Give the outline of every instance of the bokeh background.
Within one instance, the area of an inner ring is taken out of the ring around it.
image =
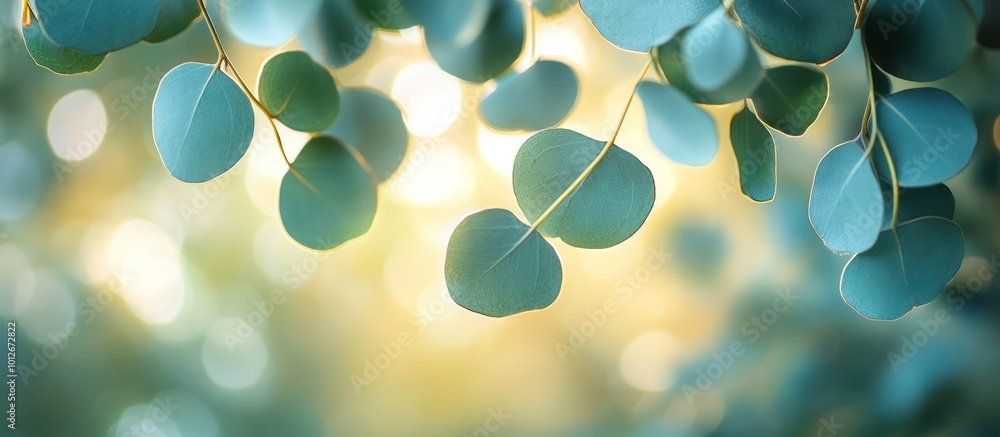
[[[461,82],[440,70],[426,54],[420,29],[374,33],[372,47],[358,62],[333,72],[340,86],[369,86],[390,96],[402,107],[411,137],[406,163],[380,190],[380,212],[369,234],[332,253],[309,253],[287,238],[277,216],[277,188],[285,167],[262,117],[249,154],[227,175],[203,185],[187,185],[171,178],[157,156],[151,133],[150,110],[157,82],[168,70],[185,61],[214,62],[217,52],[202,20],[176,39],[157,45],[140,44],[112,55],[96,73],[62,78],[34,65],[20,41],[18,2],[4,2],[0,51],[0,319],[19,323],[18,436],[609,436],[893,435],[1000,436],[1000,281],[992,281],[1000,265],[1000,159],[992,132],[1000,107],[1000,54],[976,47],[958,72],[937,85],[955,94],[976,115],[981,141],[973,165],[948,184],[957,197],[956,219],[965,233],[968,254],[960,272],[939,299],[892,323],[870,321],[855,313],[839,296],[839,274],[847,259],[827,251],[807,221],[808,192],[815,166],[826,150],[857,136],[867,95],[865,68],[858,42],[823,69],[831,76],[831,102],[804,138],[778,138],[779,188],[773,204],[753,204],[740,194],[735,160],[728,144],[728,120],[740,105],[710,108],[719,123],[722,153],[704,169],[674,165],[655,151],[647,136],[641,102],[635,102],[617,142],[652,168],[657,190],[657,204],[637,236],[607,251],[580,250],[554,241],[566,271],[561,295],[548,309],[499,320],[470,313],[450,301],[442,276],[449,234],[465,215],[491,206],[517,210],[510,177],[514,154],[529,135],[491,131],[481,119],[477,103],[491,88]],[[576,6],[558,17],[540,19],[536,40],[540,56],[573,66],[581,81],[580,99],[563,126],[602,140],[608,136],[646,59],[605,42]],[[266,57],[296,47],[295,40],[274,51],[245,46],[222,33],[233,62],[252,86]],[[293,157],[308,138],[282,128],[286,146]]]

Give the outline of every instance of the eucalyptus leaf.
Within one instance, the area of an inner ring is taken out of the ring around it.
[[[874,64],[870,67],[872,70],[872,84],[876,99],[880,99],[891,94],[893,90],[893,86],[890,78],[876,66]]]
[[[905,223],[922,217],[939,217],[951,220],[954,218],[956,203],[954,196],[950,189],[943,183],[928,187],[901,189],[899,195],[899,203],[897,223]],[[883,197],[885,201],[885,213],[882,225],[882,230],[889,229],[892,225],[893,196],[891,187],[886,184],[882,184]]]
[[[299,33],[310,19],[316,15],[320,8],[322,3],[337,3],[341,9],[354,8],[344,0],[298,0],[291,4],[286,0],[249,0],[227,1],[223,0],[223,16],[229,30],[235,37],[248,44],[265,47],[276,47],[285,43]],[[354,33],[354,28],[348,30]]]
[[[424,27],[426,39],[451,42],[457,45],[468,45],[481,35],[486,27],[494,8],[500,0],[411,0],[405,6],[406,11],[412,16],[417,23]]]
[[[362,88],[344,89],[341,95],[341,111],[336,123],[325,132],[339,139],[362,155],[380,183],[387,181],[402,163],[407,151],[409,136],[400,108],[391,100],[377,91]]]
[[[438,37],[431,33],[426,34],[427,46],[431,56],[443,70],[460,79],[475,83],[482,83],[499,76],[511,68],[520,56],[524,48],[525,36],[523,9],[517,0],[490,0],[491,6],[487,19],[479,34],[470,40],[463,38],[453,38],[447,39]]]
[[[693,103],[681,92],[673,87],[652,82],[644,81],[639,86],[637,92],[645,108],[649,135],[653,143],[663,154],[676,163],[693,166],[703,166],[711,162],[718,153],[719,140],[714,119],[705,111]]]
[[[737,0],[734,4],[734,8],[745,28],[765,51],[782,58],[798,61],[820,64],[831,61],[846,50],[854,33],[854,27],[857,16],[853,0]]]
[[[363,18],[383,29],[398,30],[409,28],[418,24],[405,7],[420,0],[353,0],[354,6]]]
[[[718,59],[703,51],[694,56],[685,56],[682,52],[688,38],[689,28],[685,28],[680,31],[669,41],[652,49],[658,66],[671,85],[680,90],[695,103],[716,105],[732,103],[748,98],[757,88],[764,77],[764,70],[756,51],[748,39],[744,38],[747,49],[743,62],[738,71],[729,81],[715,89],[706,91],[696,86],[688,71],[688,64],[704,64],[708,66],[713,65]]]
[[[924,82],[940,79],[957,69],[971,48],[976,35],[976,16],[965,0],[938,0],[930,1],[900,0],[880,0],[872,4],[864,29],[864,40],[871,58],[887,73],[906,80]]]
[[[578,0],[532,0],[533,6],[541,13],[546,16],[555,16],[564,12],[578,3]]]
[[[605,39],[623,49],[640,52],[648,52],[652,47],[666,42],[682,29],[698,22],[722,5],[722,0],[581,0],[582,9]]]
[[[291,166],[298,174],[289,169],[282,180],[279,195],[279,209],[282,225],[293,239],[304,246],[318,251],[331,250],[366,233],[370,228],[374,220],[378,203],[376,183],[373,177],[349,148],[336,139],[324,136],[316,136],[309,140]]]
[[[728,19],[725,9],[719,8],[700,22],[693,26],[682,44],[682,56],[687,60],[685,64],[687,75],[695,86],[704,91],[714,91],[733,81],[743,70],[748,60],[757,58],[745,32]]]
[[[881,189],[869,158],[865,153],[864,146],[860,139],[834,147],[820,162],[816,171],[810,198],[808,215],[813,227],[828,248],[839,253],[857,253],[870,249],[877,241],[883,220],[884,207]]]
[[[151,33],[144,37],[144,40],[151,43],[157,43],[165,41],[180,34],[185,30],[202,14],[197,0],[159,0],[160,8],[157,21],[155,26]]]
[[[208,181],[224,173],[234,166],[247,151],[253,136],[254,116],[248,98],[234,81],[212,65],[196,63],[185,63],[169,71],[159,84],[153,103],[153,134],[156,145],[164,164],[172,176],[184,182],[195,183]]]
[[[885,140],[897,174],[899,184],[904,187],[921,187],[939,184],[956,175],[969,164],[977,142],[977,129],[970,113],[955,97],[945,91],[935,88],[920,88],[901,91],[880,100],[876,105],[878,128]],[[890,176],[889,162],[881,147],[875,147],[873,154],[880,177],[888,180]]]
[[[949,220],[934,217],[920,219],[900,226],[895,230],[883,231],[874,247],[853,257],[845,267],[841,281],[841,294],[846,302],[865,317],[878,320],[892,320],[900,318],[914,308],[929,303],[938,296],[960,268],[964,255],[964,239],[960,228]]]
[[[767,125],[789,136],[802,136],[814,122],[826,104],[829,94],[829,83],[826,74],[819,68],[793,65],[774,68],[767,70],[764,80],[751,98],[758,117]]]
[[[159,0],[31,0],[32,9],[37,16],[46,35],[58,46],[76,50],[88,55],[97,56],[129,46],[138,42],[148,35],[155,28],[160,8]]]
[[[737,161],[739,171],[741,190],[748,197],[757,202],[768,202],[774,199],[776,188],[776,147],[774,139],[767,129],[748,108],[744,107],[742,111],[736,114],[731,121],[730,136]]]
[[[337,67],[346,66],[359,58],[366,52],[372,41],[372,30],[353,6],[346,0],[322,0],[321,6],[313,18],[306,23],[297,37],[300,46],[315,58],[330,66]]]
[[[500,130],[542,130],[559,124],[567,115],[575,104],[578,92],[578,83],[577,76],[569,66],[555,61],[539,61],[524,72],[506,75],[497,81],[497,88],[483,100],[481,104],[483,117],[488,124]]]
[[[612,146],[590,175],[553,212],[538,228],[543,235],[560,238],[573,247],[597,249],[615,246],[631,237],[643,224],[651,211],[655,195],[654,182],[650,170],[631,154],[616,146]],[[569,130],[555,129],[540,132],[527,140],[514,158],[513,185],[517,201],[528,220],[534,222],[544,214],[597,157],[606,144]]]
[[[23,38],[27,51],[37,65],[45,68],[54,73],[67,75],[85,73],[96,70],[105,60],[107,54],[95,55],[97,56],[88,55],[73,49],[61,47],[50,41],[36,21],[32,18],[31,26],[22,28]]]
[[[474,312],[492,317],[504,317],[528,311],[546,308],[554,302],[559,293],[562,280],[562,268],[555,250],[542,237],[516,218],[510,211],[499,209],[489,209],[470,215],[459,224],[452,235],[448,245],[445,266],[445,280],[452,299],[461,306]]]
[[[268,113],[291,129],[306,132],[319,132],[332,126],[340,109],[340,96],[332,77],[327,69],[313,61],[307,53],[300,51],[279,53],[265,62],[260,75],[258,87],[258,95],[261,103]]]

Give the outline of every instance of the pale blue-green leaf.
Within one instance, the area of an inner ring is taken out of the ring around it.
[[[45,33],[56,45],[76,50],[88,55],[100,55],[123,48],[138,42],[148,35],[155,28],[160,8],[159,0],[31,0],[32,9],[38,18]]]
[[[292,5],[286,0],[240,0],[236,1],[222,1],[223,16],[230,31],[235,37],[248,44],[265,47],[274,47],[284,44],[300,32],[309,20],[316,15],[322,3],[337,3],[341,9],[354,8],[344,0],[296,0]],[[353,33],[355,29],[348,30]]]
[[[654,55],[660,70],[667,79],[670,85],[682,91],[695,103],[708,104],[727,104],[746,99],[755,91],[764,77],[764,70],[756,50],[752,48],[750,41],[744,37],[745,43],[748,48],[739,71],[727,82],[715,89],[706,91],[695,85],[693,78],[689,76],[689,64],[700,64],[711,65],[717,60],[704,51],[698,56],[686,56],[681,53],[685,45],[691,28],[685,28],[678,32],[671,40],[654,48]]]
[[[613,146],[584,182],[539,226],[539,231],[547,236],[560,238],[572,246],[583,248],[605,248],[617,245],[632,236],[643,224],[651,211],[655,195],[654,182],[650,170],[631,154],[617,146]],[[569,130],[558,129],[539,132],[526,141],[515,157],[513,173],[513,185],[518,204],[529,221],[534,222],[559,198],[597,157],[606,144]]]
[[[153,103],[153,134],[156,145],[164,164],[172,176],[182,181],[192,183],[205,182],[222,174],[234,166],[246,152],[252,139],[254,123],[253,113],[248,98],[233,80],[210,64],[185,63],[169,71],[159,84]]]
[[[663,154],[676,163],[693,166],[703,166],[711,162],[718,153],[719,140],[714,119],[705,111],[693,103],[680,91],[670,86],[645,81],[640,84],[637,92],[642,102],[646,112],[648,131],[653,143]]]
[[[883,219],[884,207],[881,189],[869,157],[865,155],[864,146],[861,141],[856,140],[834,147],[820,162],[816,171],[810,198],[808,215],[813,227],[828,248],[838,253],[856,253],[865,251],[872,247],[878,238]]]
[[[292,165],[302,178],[290,171],[286,173],[281,183],[279,195],[279,211],[282,224],[290,236],[305,247],[316,250],[331,250],[366,233],[370,228],[374,220],[378,203],[376,181],[354,153],[336,139],[324,136],[317,136],[310,139]]]
[[[954,196],[949,188],[944,183],[928,187],[916,188],[901,188],[899,194],[899,207],[897,223],[905,223],[922,217],[941,217],[951,220],[954,216],[956,205]],[[893,201],[892,187],[887,184],[882,184],[883,197],[885,201],[885,210],[882,231],[891,228]]]
[[[424,27],[425,35],[428,40],[449,41],[459,45],[470,44],[483,32],[490,18],[492,9],[499,0],[410,0],[404,5],[407,12],[414,18],[415,22]]]
[[[756,59],[753,49],[744,31],[728,19],[725,9],[721,8],[690,28],[682,42],[681,51],[687,75],[692,84],[704,92],[712,92],[731,82],[741,73],[749,57]]]
[[[854,33],[854,27],[857,16],[853,0],[737,0],[734,4],[734,8],[745,28],[764,50],[779,57],[791,60],[821,64],[831,61],[846,50]]]
[[[791,65],[768,69],[765,78],[751,98],[759,118],[767,125],[789,136],[802,136],[814,122],[826,104],[829,94],[829,82],[825,73],[816,67]]]
[[[873,61],[889,74],[910,81],[927,82],[942,78],[958,68],[973,45],[977,24],[973,9],[963,0],[937,0],[931,1],[901,0],[880,0],[872,4],[863,32],[868,51]]]
[[[160,9],[155,27],[144,39],[146,42],[157,43],[162,42],[171,38],[181,33],[186,29],[202,14],[197,0],[159,0],[160,5]]]
[[[929,303],[939,295],[961,266],[964,255],[964,241],[961,229],[954,223],[946,219],[933,217],[920,219],[898,227],[895,231],[891,230],[883,231],[874,247],[853,257],[845,267],[841,281],[841,294],[846,302],[865,317],[878,320],[892,320],[900,318],[914,308]]]
[[[919,88],[901,91],[880,100],[876,105],[878,128],[885,139],[901,186],[908,187],[921,187],[939,184],[961,172],[970,162],[977,142],[978,134],[973,118],[964,105],[948,92],[934,88]],[[886,181],[890,176],[889,165],[882,147],[875,147],[873,154],[879,174]]]
[[[582,9],[605,39],[623,49],[640,52],[648,52],[651,47],[664,43],[675,35],[680,30],[701,20],[722,4],[722,0],[685,0],[681,1],[665,0],[581,0]]]
[[[36,21],[32,18],[31,26],[22,28],[23,38],[27,51],[37,65],[45,68],[54,73],[67,75],[84,73],[96,70],[106,58],[106,54],[96,55],[97,56],[88,55],[73,49],[61,47],[50,41]]]
[[[301,51],[292,51],[277,54],[266,61],[260,73],[258,85],[258,98],[267,112],[291,129],[306,132],[317,132],[330,128],[336,119],[340,108],[340,97],[335,83],[330,73],[325,67],[318,64],[306,53]]]
[[[492,5],[486,21],[479,34],[470,40],[463,38],[454,38],[448,39],[436,37],[432,34],[427,34],[427,46],[431,56],[443,70],[460,79],[475,83],[482,83],[499,76],[511,68],[523,51],[525,39],[523,8],[517,0],[491,0]]]
[[[350,64],[362,56],[371,44],[373,38],[372,29],[364,20],[360,14],[344,0],[323,0],[319,9],[309,21],[303,27],[297,38],[301,47],[315,58],[330,66],[340,67]]]
[[[730,136],[737,162],[742,192],[751,199],[757,202],[768,202],[774,199],[776,188],[776,147],[775,142],[771,134],[767,129],[748,108],[744,107],[742,111],[736,114],[731,121]]]
[[[489,209],[468,216],[456,228],[448,244],[445,266],[445,280],[452,299],[461,306],[474,312],[492,317],[504,317],[528,311],[546,308],[554,302],[559,293],[562,280],[562,267],[555,250],[536,232],[529,232],[530,228],[519,220],[509,211],[501,209]]]
[[[341,95],[341,112],[335,124],[326,133],[339,139],[362,155],[374,173],[379,182],[386,182],[400,166],[406,154],[409,137],[401,111],[393,101],[376,91],[362,88],[344,89]]]
[[[562,63],[554,61],[540,61],[521,73],[509,74],[498,80],[496,89],[481,102],[483,118],[492,126],[501,130],[539,130],[549,128],[558,124],[565,118],[575,104],[578,93],[578,81],[576,75],[570,67]]]

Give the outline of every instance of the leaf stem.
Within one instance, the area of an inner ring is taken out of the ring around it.
[[[23,0],[22,7],[21,23],[24,28],[30,27],[31,21],[31,16],[32,14],[28,0]]]
[[[218,32],[208,11],[204,0],[197,0],[219,55],[215,68],[220,70],[224,64],[237,83],[253,104],[264,114],[267,119],[275,138],[276,143],[284,161],[292,174],[296,176],[302,183],[315,192],[316,190],[294,167],[292,163],[289,159],[285,151],[281,137],[277,129],[274,117],[267,110],[249,88],[234,65],[226,52]]]
[[[537,230],[541,225],[584,181],[596,168],[599,164],[610,151],[621,129],[629,109],[639,86],[646,75],[652,64],[652,58],[646,64],[641,73],[629,97],[613,132],[604,147],[593,161],[580,175],[553,203],[546,211],[542,213],[532,225],[527,234],[528,235]]]
[[[867,128],[870,117],[872,127],[868,145],[866,149],[866,159],[870,153],[877,139],[886,158],[892,183],[893,201],[891,229],[895,230],[898,224],[899,204],[899,182],[894,162],[883,134],[880,131],[877,116],[877,103],[875,98],[873,64],[870,57],[863,31],[861,35],[869,89],[868,102],[862,127],[863,134]],[[868,16],[862,17],[868,0],[864,0],[861,6],[859,14],[859,25],[863,25]]]

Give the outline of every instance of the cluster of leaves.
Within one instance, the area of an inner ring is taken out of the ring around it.
[[[524,142],[513,164],[513,190],[527,224],[507,210],[491,209],[471,214],[456,227],[448,246],[444,278],[455,302],[475,312],[498,318],[551,305],[561,289],[562,271],[558,255],[545,236],[585,250],[607,248],[627,240],[641,228],[652,209],[656,189],[649,168],[614,142],[635,94],[643,101],[650,139],[667,158],[682,165],[705,166],[717,156],[720,141],[713,118],[699,105],[740,105],[729,125],[743,193],[753,201],[768,202],[776,195],[775,135],[803,136],[825,107],[830,91],[826,74],[817,67],[839,56],[861,28],[871,93],[867,113],[855,141],[835,147],[818,166],[808,214],[819,236],[834,252],[855,254],[844,270],[841,290],[846,301],[865,316],[891,320],[934,298],[959,267],[965,249],[961,230],[951,221],[955,201],[943,183],[967,166],[978,135],[966,108],[946,91],[927,87],[892,93],[890,75],[910,81],[934,81],[954,71],[975,41],[997,48],[998,6],[987,0],[732,0],[580,0],[580,7],[606,39],[622,49],[646,53],[650,59],[607,141],[556,127],[575,105],[579,84],[573,69],[557,61],[536,59],[533,48],[535,11],[549,17],[574,6],[577,0],[398,0],[302,0],[292,7],[279,0],[251,0],[206,4],[204,0],[32,0],[25,16],[24,39],[35,62],[59,74],[76,74],[96,70],[108,53],[142,41],[160,42],[180,33],[199,17],[204,17],[220,55],[217,64],[185,63],[164,76],[153,103],[153,134],[164,165],[175,178],[190,183],[206,182],[229,171],[246,153],[254,133],[254,106],[265,116],[282,148],[275,123],[313,135],[281,181],[279,206],[282,223],[291,237],[308,248],[329,251],[368,231],[376,215],[378,189],[398,168],[406,152],[407,134],[399,108],[387,97],[368,89],[339,89],[328,68],[345,66],[365,54],[376,28],[392,31],[422,26],[429,54],[445,72],[470,83],[496,82],[496,89],[480,102],[484,119],[498,130],[539,132]],[[274,48],[296,37],[304,52],[282,52],[263,65],[255,96],[229,60],[211,16],[221,17],[230,33],[245,43]],[[768,67],[762,52],[789,61]],[[527,54],[527,69],[512,70]],[[645,80],[651,66],[661,80]]]

